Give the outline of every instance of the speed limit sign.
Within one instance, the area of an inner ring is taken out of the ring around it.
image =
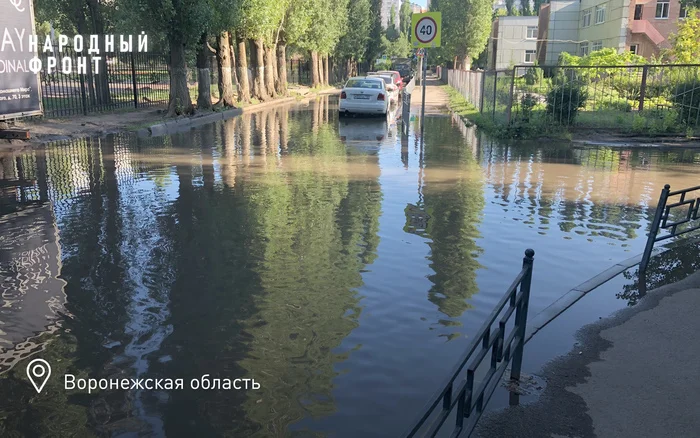
[[[416,14],[412,14],[412,40],[413,46],[419,48],[436,47],[440,47],[441,41],[441,12],[429,12],[431,13]]]

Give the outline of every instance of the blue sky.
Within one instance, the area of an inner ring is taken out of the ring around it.
[[[415,3],[424,7],[426,7],[427,1],[428,0],[413,0],[410,2]]]

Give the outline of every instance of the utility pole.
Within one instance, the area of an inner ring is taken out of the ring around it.
[[[426,88],[427,61],[427,49],[424,49],[422,60],[422,93],[421,116],[421,139],[423,136],[424,128],[425,110]]]

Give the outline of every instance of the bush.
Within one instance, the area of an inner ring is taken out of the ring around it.
[[[529,122],[531,117],[533,108],[539,103],[537,97],[529,93],[524,95],[521,99],[520,105],[521,109],[521,119],[525,122]]]
[[[618,100],[616,101],[604,101],[600,102],[595,105],[595,110],[597,111],[608,110],[612,110],[624,112],[632,112],[632,105],[628,101],[624,100]]]
[[[544,71],[536,65],[527,69],[525,76],[525,80],[527,85],[533,85],[540,84],[544,77]]]
[[[547,113],[554,116],[554,119],[560,123],[565,123],[569,124],[573,122],[577,114],[579,109],[583,108],[588,98],[588,94],[587,89],[576,83],[568,83],[556,86],[549,91],[546,98],[547,103],[546,108]]]
[[[670,99],[674,106],[678,114],[678,120],[682,123],[690,125],[695,125],[700,118],[700,81],[697,79],[691,79],[677,84],[674,88]]]

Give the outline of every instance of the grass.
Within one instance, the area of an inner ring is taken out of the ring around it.
[[[580,109],[573,123],[569,126],[554,124],[546,111],[546,104],[542,102],[534,105],[528,115],[524,116],[521,103],[515,101],[512,110],[512,122],[508,125],[506,115],[507,105],[498,105],[495,115],[489,110],[482,114],[455,89],[449,86],[443,86],[449,97],[449,107],[455,113],[491,136],[500,139],[540,139],[544,138],[563,139],[571,139],[574,133],[590,131],[607,131],[612,134],[632,136],[636,135],[649,137],[674,136],[682,136],[692,139],[696,130],[678,122],[678,113],[672,108],[666,107],[665,102],[649,102],[649,106],[642,113],[633,109],[632,103],[622,99],[605,103],[588,101],[584,108]],[[656,109],[656,103],[660,104],[662,109]]]

